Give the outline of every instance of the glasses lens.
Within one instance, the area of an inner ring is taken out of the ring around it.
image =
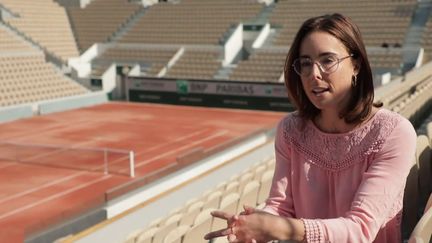
[[[328,73],[334,72],[337,68],[338,64],[338,60],[337,57],[333,56],[323,56],[323,57],[318,60],[320,61],[318,61],[323,71],[323,72]]]
[[[310,72],[312,68],[313,64],[312,60],[311,60],[308,58],[300,58],[295,60],[293,65],[296,72],[300,75],[308,75]]]

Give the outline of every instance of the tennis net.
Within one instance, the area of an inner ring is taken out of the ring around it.
[[[92,148],[73,146],[45,145],[35,144],[29,144],[14,142],[0,142],[0,161],[7,162],[24,163],[59,168],[72,169],[96,172],[101,172],[107,174],[113,174],[126,175],[131,177],[135,177],[134,152],[125,150],[106,148]]]

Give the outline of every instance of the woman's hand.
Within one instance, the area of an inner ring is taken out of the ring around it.
[[[227,220],[227,228],[212,232],[206,235],[205,239],[210,239],[218,237],[227,236],[229,243],[265,243],[272,240],[288,240],[292,239],[302,241],[304,236],[304,226],[300,219],[287,218],[276,216],[260,210],[245,206],[244,211],[238,215],[231,214],[219,211],[212,212],[212,216]]]
[[[273,216],[269,214],[251,207],[244,206],[244,211],[239,214],[241,215],[236,215],[220,211],[216,211],[212,212],[212,216],[222,219],[227,220],[227,228],[208,233],[205,237],[206,240],[214,238],[219,237],[227,236],[229,242],[234,243],[247,243],[268,242],[272,238],[268,236],[268,233],[265,233],[262,228],[262,223],[266,216]]]
[[[235,239],[235,235],[233,234],[232,233],[232,227],[236,224],[234,223],[238,220],[238,216],[236,215],[221,211],[214,211],[210,214],[214,217],[222,219],[227,221],[227,228],[215,231],[209,233],[204,236],[204,239],[208,240],[214,238],[227,236],[230,242]]]

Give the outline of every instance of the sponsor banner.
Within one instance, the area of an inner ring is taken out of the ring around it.
[[[291,103],[289,103],[287,98],[278,98],[256,97],[234,96],[199,94],[182,95],[177,93],[170,92],[148,91],[143,91],[131,90],[129,93],[129,101],[136,102],[162,103],[166,104],[189,105],[194,106],[217,107],[237,108],[244,109],[262,110],[285,111],[290,111],[294,110]]]
[[[145,78],[133,78],[129,77],[127,81],[129,90],[153,91],[166,92],[173,92],[184,95],[191,94],[208,94],[219,95],[242,96],[268,97],[281,98],[286,98],[287,96],[286,89],[284,84],[276,83],[259,83],[245,82],[223,81],[206,81],[184,80],[159,79]]]
[[[212,107],[221,107],[260,110],[287,111],[295,110],[288,100],[284,84],[271,83],[220,81],[183,80],[167,79],[145,78],[132,78],[127,78],[128,100],[134,102],[143,102],[173,104],[184,105]]]

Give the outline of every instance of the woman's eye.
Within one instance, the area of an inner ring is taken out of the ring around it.
[[[303,61],[299,63],[301,64],[300,65],[303,67],[308,67],[312,65],[310,61]]]
[[[337,61],[333,58],[325,58],[321,60],[321,63],[324,65],[330,65],[336,62]]]

